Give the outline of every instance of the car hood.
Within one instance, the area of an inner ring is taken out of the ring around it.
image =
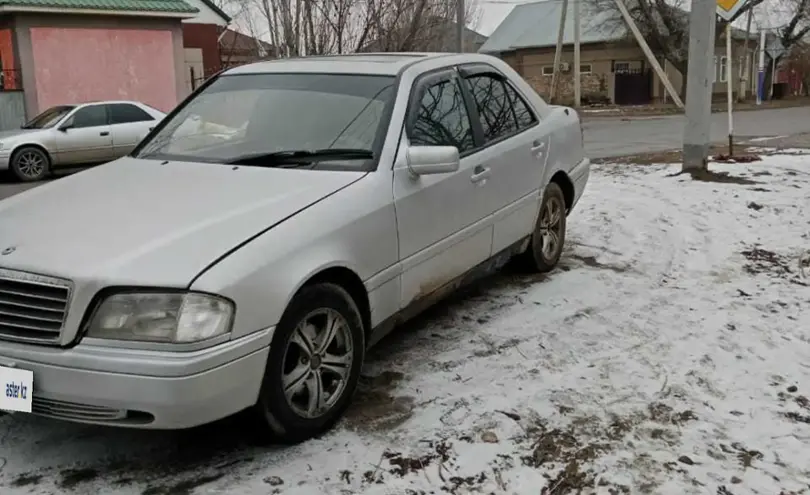
[[[363,177],[365,173],[260,168],[198,163],[140,160],[127,157],[41,186],[0,201],[0,267],[15,269],[102,285],[185,287],[212,262],[252,237]]]

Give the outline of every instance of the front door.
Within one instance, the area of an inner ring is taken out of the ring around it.
[[[395,166],[393,187],[398,228],[400,257],[402,268],[402,291],[401,306],[405,307],[443,287],[490,256],[493,227],[492,218],[483,201],[489,182],[475,150],[475,139],[469,113],[461,89],[461,82],[454,70],[449,69],[444,72],[427,76],[418,82],[409,107],[409,115]],[[459,170],[452,173],[414,177],[408,169],[405,157],[408,146],[456,146],[461,157]]]
[[[461,74],[475,104],[474,114],[480,122],[483,135],[483,146],[479,153],[481,158],[492,171],[494,179],[486,192],[485,199],[489,212],[494,214],[493,252],[497,253],[522,240],[532,231],[539,205],[540,192],[544,179],[544,172],[550,144],[550,130],[547,122],[543,122],[503,75],[489,65],[478,64],[461,68]]]
[[[114,103],[108,105],[110,115],[110,119],[113,148],[113,158],[121,157],[130,153],[135,147],[146,135],[156,123],[154,118],[141,108],[129,103]]]
[[[61,165],[65,166],[105,162],[113,159],[113,143],[106,105],[102,104],[84,106],[78,109],[60,126],[55,138],[56,156],[55,165]]]

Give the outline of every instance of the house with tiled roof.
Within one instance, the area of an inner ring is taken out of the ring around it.
[[[164,111],[170,111],[189,91],[183,76],[185,68],[183,21],[197,17],[201,9],[184,0],[0,0],[0,63],[3,75],[0,96],[0,127],[7,128],[16,120],[29,118],[54,105],[108,99],[127,99],[138,100]]]

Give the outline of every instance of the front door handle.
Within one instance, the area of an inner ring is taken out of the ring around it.
[[[100,136],[109,136],[110,133],[107,131],[102,131],[104,132],[100,132]]]
[[[542,152],[545,148],[545,142],[540,140],[535,140],[532,144],[531,151],[534,152]]]
[[[491,173],[491,169],[480,165],[476,166],[471,177],[471,181],[474,183],[480,182],[490,177]]]

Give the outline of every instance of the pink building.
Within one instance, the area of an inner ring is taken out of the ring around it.
[[[101,2],[90,0],[51,0],[45,3],[34,0],[0,0],[0,63],[3,75],[0,96],[0,127],[10,128],[9,122],[15,120],[9,103],[15,98],[19,99],[26,119],[53,105],[107,99],[129,99],[141,101],[164,111],[170,111],[188,92],[183,76],[185,68],[182,21],[196,16],[200,10],[181,0],[108,0]]]

